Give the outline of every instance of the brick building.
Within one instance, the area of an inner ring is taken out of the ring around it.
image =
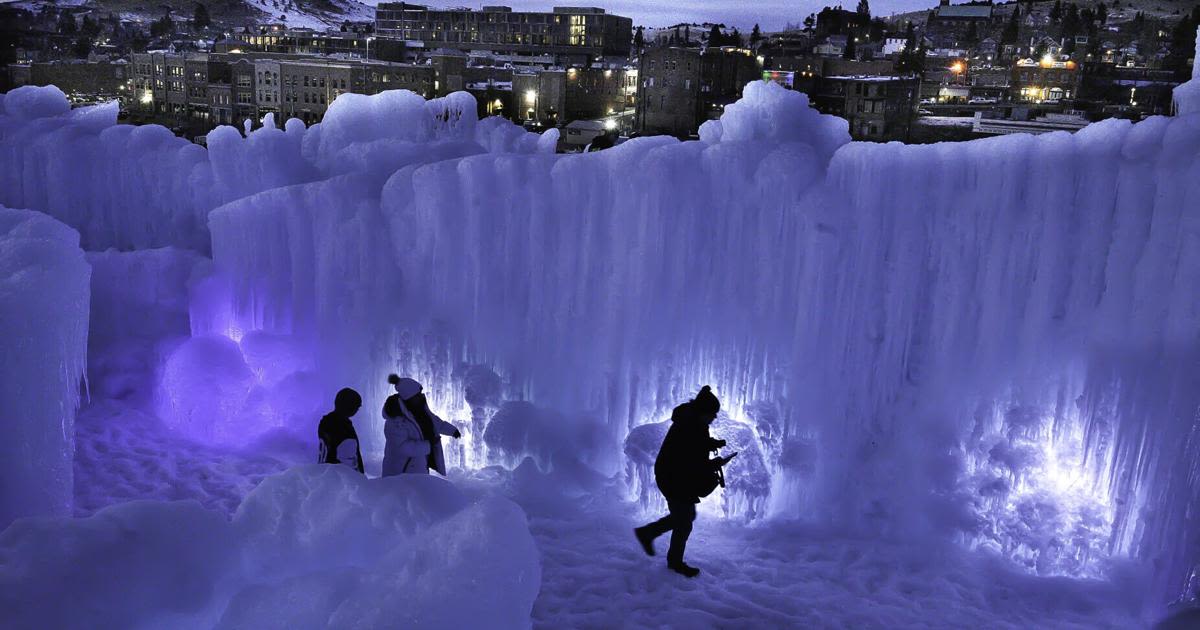
[[[815,108],[824,113],[838,116],[848,120],[851,136],[857,140],[887,141],[907,139],[916,117],[920,79],[895,76],[864,76],[828,76],[821,79],[815,93],[810,95]]]
[[[635,127],[642,132],[686,136],[694,134],[704,121],[718,117],[726,105],[740,98],[743,87],[750,82],[761,78],[761,67],[749,50],[732,48],[710,48],[706,49],[665,47],[646,51],[640,58],[638,68],[640,87],[636,101]]]
[[[1037,103],[1055,103],[1076,98],[1080,78],[1077,64],[1073,61],[1060,61],[1048,55],[1040,60],[1022,59],[1015,62],[1012,69],[1012,78],[1010,84],[1010,98],[1014,101]]]
[[[426,6],[402,3],[380,3],[376,10],[376,32],[379,38],[404,41],[430,49],[485,50],[535,55],[553,55],[559,63],[585,65],[598,58],[609,57],[628,58],[632,39],[632,19],[609,14],[604,9],[581,7],[554,7],[551,12],[516,12],[506,6],[484,6],[481,10],[461,9],[433,9]]]

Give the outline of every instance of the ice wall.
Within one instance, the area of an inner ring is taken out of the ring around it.
[[[640,137],[598,154],[474,156],[401,168],[385,184],[379,205],[355,201],[336,214],[295,209],[302,199],[335,199],[328,184],[296,187],[285,204],[234,202],[212,215],[216,264],[233,277],[237,303],[260,305],[242,315],[267,328],[301,326],[355,383],[366,382],[369,408],[381,401],[387,371],[410,373],[429,384],[434,405],[444,416],[484,423],[507,400],[526,400],[557,411],[605,447],[579,456],[607,473],[627,467],[620,445],[635,426],[659,421],[706,382],[720,390],[732,432],[753,439],[770,482],[767,497],[751,483],[724,501],[728,514],[796,514],[886,534],[956,536],[1047,574],[1094,574],[1112,553],[1151,560],[1174,585],[1200,554],[1186,515],[1197,508],[1195,361],[1198,353],[1200,265],[1196,208],[1200,117],[1101,122],[1080,132],[925,146],[847,144],[845,122],[812,112],[802,95],[755,82],[720,121],[705,124],[699,143]],[[472,369],[500,375],[500,400],[480,407],[467,399]],[[476,464],[489,458],[487,440],[467,446]],[[762,475],[750,459],[731,477]],[[647,473],[633,471],[631,485],[645,491]]]
[[[85,250],[115,248],[123,250],[173,246],[208,252],[207,214],[218,205],[263,191],[351,172],[381,173],[383,178],[401,165],[439,155],[423,151],[428,144],[457,144],[465,152],[552,151],[554,143],[497,118],[477,122],[473,97],[463,92],[428,101],[408,91],[393,91],[371,96],[346,94],[332,102],[323,122],[308,129],[296,118],[277,129],[272,114],[265,117],[264,125],[248,133],[231,126],[218,127],[207,136],[208,151],[157,125],[135,126],[117,124],[117,103],[72,111],[64,94],[56,87],[23,86],[0,96],[0,203],[43,211],[78,230]]]
[[[22,516],[69,515],[72,503],[72,461],[74,450],[74,419],[87,352],[90,268],[78,246],[79,236],[74,230],[40,213],[0,207],[0,424],[5,437],[0,442],[0,529]]]
[[[1108,120],[1079,132],[924,146],[849,143],[844,121],[815,113],[801,94],[754,82],[720,120],[706,123],[698,143],[643,137],[592,155],[556,156],[543,153],[554,143],[494,121],[477,121],[461,95],[428,105],[401,94],[335,103],[324,127],[214,134],[212,147],[183,180],[164,165],[163,177],[208,200],[162,216],[207,217],[218,273],[198,287],[190,307],[192,335],[179,364],[231,365],[236,393],[288,374],[315,368],[320,392],[353,385],[368,398],[359,429],[368,458],[381,452],[378,410],[393,370],[426,382],[435,411],[467,429],[447,457],[456,464],[585,464],[610,474],[626,471],[635,496],[652,496],[647,467],[655,423],[708,382],[725,401],[721,429],[759,456],[735,460],[721,508],[731,517],[802,516],[885,535],[957,537],[1046,574],[1096,575],[1110,556],[1132,555],[1157,566],[1161,593],[1177,591],[1200,549],[1189,515],[1200,509],[1197,424],[1200,259],[1196,210],[1200,117],[1152,118],[1139,124]],[[6,96],[1,158],[19,166],[34,198],[51,182],[44,170],[75,144],[59,143],[43,157],[8,140],[63,132],[89,137],[74,113],[48,112],[38,92],[33,104]],[[195,412],[196,397],[182,400],[186,415],[239,423],[238,414]],[[250,166],[268,153],[280,167],[278,177]],[[154,218],[145,243],[173,233]],[[100,187],[121,188],[124,176],[113,171]],[[182,193],[166,188],[154,193],[174,204]],[[112,230],[132,243],[137,226]]]

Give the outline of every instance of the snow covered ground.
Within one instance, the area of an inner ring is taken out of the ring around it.
[[[692,581],[667,571],[663,562],[667,538],[658,540],[659,557],[647,558],[634,541],[630,528],[647,520],[634,503],[622,500],[617,483],[601,482],[584,492],[563,493],[564,481],[523,467],[512,473],[493,467],[469,474],[451,470],[451,479],[472,501],[498,494],[514,500],[526,511],[541,561],[541,589],[532,610],[534,628],[835,628],[1132,628],[1145,626],[1138,614],[1141,593],[1134,582],[1081,581],[1067,578],[1039,578],[1016,572],[1006,563],[948,545],[857,539],[797,523],[747,527],[701,514],[689,545],[688,560],[704,571]],[[262,478],[310,461],[312,446],[289,440],[260,443],[244,450],[214,448],[173,436],[158,419],[108,400],[81,409],[77,422],[76,513],[82,517],[114,503],[136,499],[193,500],[230,514]]]

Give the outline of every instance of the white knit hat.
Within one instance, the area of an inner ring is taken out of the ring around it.
[[[389,382],[393,384],[396,391],[402,400],[407,400],[411,398],[422,391],[422,385],[413,379],[406,377],[402,378],[394,374],[389,376]]]

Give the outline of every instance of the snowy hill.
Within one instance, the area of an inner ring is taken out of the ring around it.
[[[293,27],[322,28],[339,25],[345,21],[370,21],[374,19],[374,8],[356,0],[205,0],[199,3],[206,6],[214,23],[241,26],[249,23],[282,23]],[[190,19],[197,2],[193,0],[164,0],[154,3],[141,2],[136,0],[27,0],[18,4],[35,10],[43,6],[84,6],[102,14],[117,13],[131,19],[146,20],[157,19],[168,11],[178,19]]]

